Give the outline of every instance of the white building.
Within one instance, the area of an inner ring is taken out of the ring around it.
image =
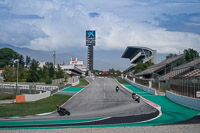
[[[83,61],[78,61],[78,60],[76,57],[75,59],[71,58],[70,65],[73,65],[82,71],[82,75],[84,76],[87,70],[87,68],[83,65]]]
[[[44,67],[42,66],[44,66],[46,62],[39,62],[39,67],[42,68]]]

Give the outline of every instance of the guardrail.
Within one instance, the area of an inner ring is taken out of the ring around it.
[[[166,97],[172,101],[178,104],[191,108],[196,110],[200,110],[200,99],[193,98],[185,96],[178,95],[174,93],[167,91],[166,92]]]
[[[135,87],[140,89],[144,91],[153,95],[157,95],[156,90],[152,88],[147,87],[142,85],[140,85],[136,83],[134,83],[128,79],[125,78],[125,79],[127,82]]]

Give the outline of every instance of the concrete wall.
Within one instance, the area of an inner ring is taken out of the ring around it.
[[[25,102],[34,101],[35,101],[45,98],[49,97],[51,94],[50,90],[49,92],[48,90],[47,92],[39,94],[25,94]]]
[[[68,79],[68,81],[69,84],[72,84],[72,86],[75,86],[79,84],[79,77],[78,76],[74,76]]]
[[[128,79],[125,79],[126,81],[135,87],[144,91],[153,95],[157,95],[156,92],[156,90],[155,89],[144,86],[140,85],[136,83],[134,83]]]
[[[168,91],[166,91],[166,97],[172,101],[178,104],[188,107],[193,109],[200,110],[200,99],[197,99],[189,97],[178,95]]]

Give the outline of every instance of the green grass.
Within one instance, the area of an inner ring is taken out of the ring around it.
[[[56,105],[61,105],[68,100],[71,96],[69,96],[56,94],[54,95],[44,99],[33,102],[18,103],[8,104],[0,104],[0,117],[17,116],[24,116],[38,114],[42,113],[51,112],[55,110],[56,110]]]
[[[116,78],[120,84],[130,84],[128,82],[123,79],[119,77]]]
[[[0,100],[2,100],[15,99],[16,98],[16,94],[6,94],[0,93]]]
[[[84,78],[80,78],[79,80],[79,84],[73,87],[76,88],[81,88],[87,86],[89,84],[88,81],[87,82]]]

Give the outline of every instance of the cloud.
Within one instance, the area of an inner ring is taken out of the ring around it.
[[[100,15],[100,14],[96,12],[92,12],[90,13],[87,14],[92,18],[101,16]]]
[[[41,17],[37,15],[33,14],[24,15],[22,14],[16,14],[2,11],[1,13],[0,11],[0,20],[5,20],[20,19],[44,19],[44,17]]]
[[[166,30],[171,31],[175,31],[186,32],[195,33],[200,35],[200,27],[199,29],[200,21],[200,13],[195,13],[191,14],[187,14],[171,15],[163,14],[161,17],[157,18],[155,18],[155,21],[157,21],[157,25],[160,27],[166,28]]]
[[[35,25],[31,25],[26,23],[18,23],[20,22],[15,23],[15,21],[0,21],[1,22],[0,27],[0,43],[4,43],[13,44],[17,46],[27,46],[27,44],[30,44],[31,40],[33,40],[37,38],[46,38],[47,36],[42,30]]]
[[[85,30],[96,30],[96,43],[95,50],[115,50],[124,49],[128,46],[144,46],[159,50],[158,53],[170,53],[172,52],[177,53],[186,48],[194,48],[200,51],[198,44],[200,43],[199,28],[199,12],[200,4],[196,1],[189,2],[187,1],[173,0],[157,1],[153,0],[148,2],[136,0],[103,1],[94,1],[90,0],[86,1],[76,0],[63,1],[57,0],[39,0],[35,1],[27,0],[20,0],[16,1],[13,1],[9,3],[0,4],[0,6],[4,11],[2,16],[0,12],[0,43],[10,43],[16,45],[29,47],[33,49],[48,50],[55,50],[64,52],[85,48]]]

